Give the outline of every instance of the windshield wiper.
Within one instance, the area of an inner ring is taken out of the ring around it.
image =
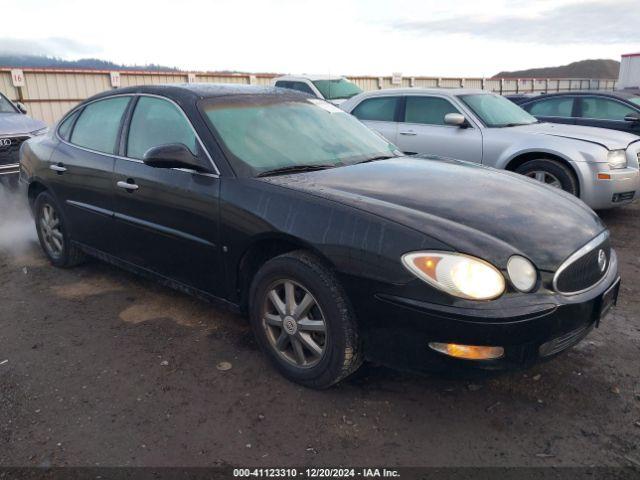
[[[367,163],[379,160],[384,160],[388,159],[395,158],[398,156],[396,155],[377,155],[379,156],[374,156],[360,161],[354,163],[357,164]]]
[[[540,123],[539,121],[534,121],[536,122],[519,123],[515,122],[513,123],[509,123],[500,125],[500,128],[514,127],[518,126],[522,126]]]
[[[293,173],[298,173],[314,171],[327,169],[336,167],[338,165],[328,164],[311,164],[309,165],[295,165],[282,167],[262,172],[257,175],[258,177],[262,177],[282,174]]]

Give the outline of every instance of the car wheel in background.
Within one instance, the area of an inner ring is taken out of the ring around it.
[[[571,169],[559,161],[550,159],[534,159],[526,162],[517,168],[516,172],[546,184],[555,188],[560,188],[567,192],[577,196],[578,192],[578,183],[574,174]]]
[[[60,208],[54,198],[47,192],[42,192],[36,199],[34,206],[34,215],[38,237],[43,250],[53,265],[60,267],[72,267],[84,261],[85,256],[77,247],[73,245]]]
[[[312,388],[327,388],[353,373],[362,363],[361,347],[355,317],[344,292],[335,275],[314,256],[303,251],[297,251],[279,256],[267,262],[257,273],[252,283],[250,293],[250,322],[259,344],[282,374],[290,380]]]

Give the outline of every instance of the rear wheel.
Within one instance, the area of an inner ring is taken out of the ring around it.
[[[71,239],[60,208],[54,198],[47,192],[43,192],[38,195],[34,204],[34,209],[37,234],[42,248],[44,252],[52,264],[59,267],[72,267],[82,262],[85,258],[84,254],[75,246],[72,244]]]
[[[300,251],[279,256],[266,263],[258,272],[252,283],[250,295],[250,316],[252,328],[260,346],[270,358],[278,370],[288,379],[312,388],[327,388],[354,372],[361,365],[361,350],[355,317],[341,285],[329,269],[325,267],[319,259],[308,253]]]
[[[578,182],[572,170],[561,162],[556,160],[542,158],[528,161],[516,168],[516,172],[538,181],[552,187],[561,189],[576,196],[578,195]]]

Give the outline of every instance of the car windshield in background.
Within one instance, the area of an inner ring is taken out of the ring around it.
[[[631,102],[639,106],[640,106],[640,96],[636,96],[638,97],[632,97],[628,99]]]
[[[489,94],[469,94],[458,96],[484,123],[488,127],[504,127],[533,124],[538,122],[537,119],[509,100],[501,96]]]
[[[398,153],[396,147],[366,127],[355,118],[329,103],[319,99],[283,100],[274,96],[239,97],[204,102],[201,107],[213,130],[217,132],[230,154],[230,159],[237,174],[243,176],[251,176],[286,168],[325,168],[355,163],[375,158],[394,156]]]
[[[0,93],[0,113],[16,113],[16,110],[12,103],[2,95]]]
[[[340,99],[348,99],[362,92],[362,90],[355,84],[345,79],[337,79],[333,80],[317,80],[312,82],[321,93],[325,99],[331,100]]]

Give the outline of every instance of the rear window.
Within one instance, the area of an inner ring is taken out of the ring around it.
[[[351,113],[360,120],[384,121],[388,121],[390,122],[395,120],[395,114],[398,103],[400,97],[376,97],[374,98],[366,99],[357,106]]]
[[[572,115],[574,101],[572,97],[561,97],[557,98],[553,98],[536,102],[530,105],[524,107],[528,112],[535,116],[562,117],[571,117]]]
[[[83,147],[103,153],[114,154],[116,150],[116,146],[119,130],[123,115],[131,97],[125,96],[105,99],[88,104],[83,110],[74,127],[71,138],[71,143]]]

